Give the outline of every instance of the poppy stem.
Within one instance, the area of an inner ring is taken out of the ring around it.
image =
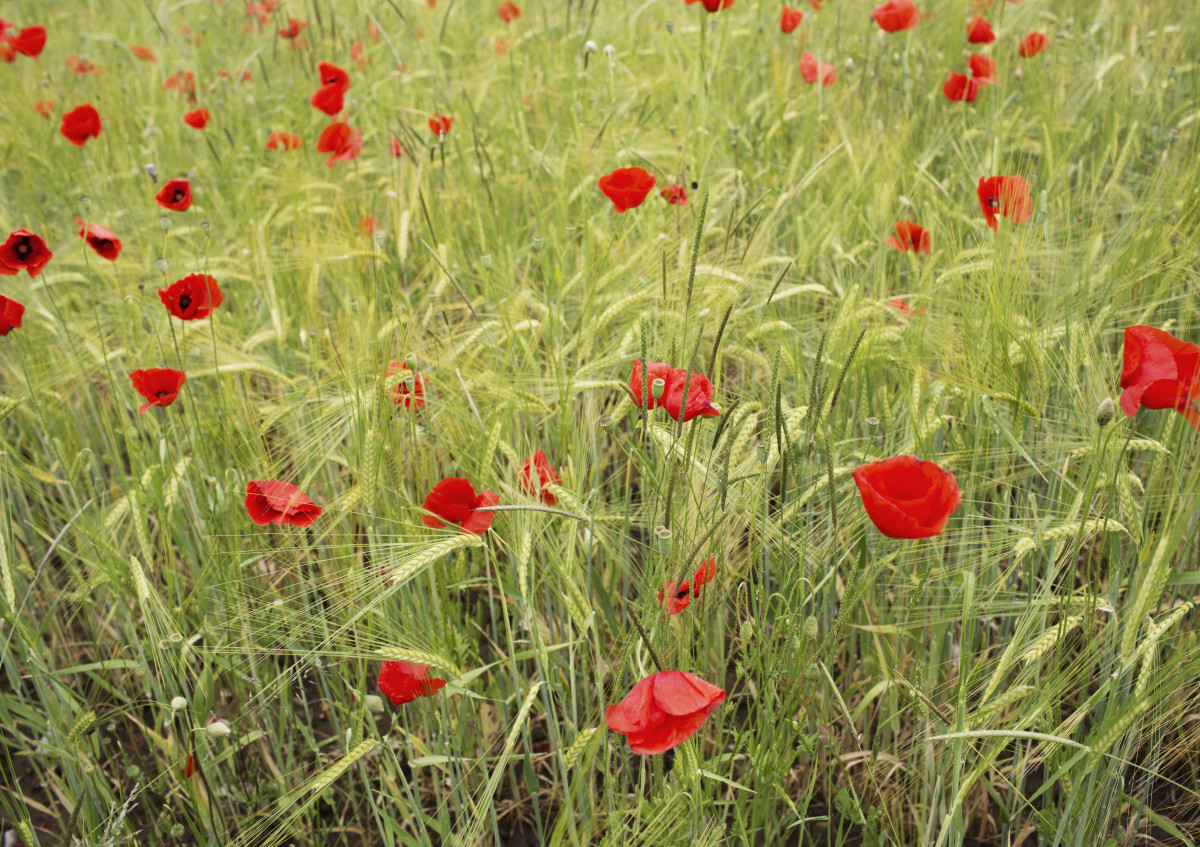
[[[497,505],[495,506],[486,506],[476,507],[473,511],[493,512],[500,511],[521,511],[519,510],[544,512],[572,518],[583,523],[592,524],[592,518],[567,511],[543,506],[523,505]]]
[[[638,630],[642,640],[656,668],[660,673],[663,669],[662,664],[652,646],[649,637],[640,621],[636,615],[631,615],[630,619]]]

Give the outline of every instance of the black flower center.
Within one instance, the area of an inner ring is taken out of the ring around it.
[[[27,238],[22,238],[15,247],[15,249],[18,255],[23,258],[27,256],[31,251],[31,247]]]
[[[184,191],[179,189],[176,189],[173,194],[173,202],[179,202],[184,199],[186,195]]]
[[[171,392],[164,390],[160,390],[155,393],[155,398],[162,398],[168,395]]]
[[[676,592],[675,596],[677,600],[682,600],[688,597],[689,592],[689,588],[681,588]]]
[[[1000,207],[1000,200],[996,197],[992,197],[987,199],[987,204],[989,208],[996,209]]]
[[[178,301],[180,309],[185,312],[192,306],[192,299],[191,294],[186,294],[181,294]]]
[[[98,250],[104,251],[110,249],[112,245],[111,241],[107,239],[95,239],[93,243]]]

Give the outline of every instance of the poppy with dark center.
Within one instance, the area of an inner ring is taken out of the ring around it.
[[[919,539],[940,534],[952,513],[958,508],[961,498],[955,477],[930,461],[922,461],[911,455],[903,455],[861,466],[852,472],[868,516],[879,531],[887,537],[899,539]]]
[[[430,666],[424,664],[395,661],[384,661],[382,665],[378,681],[379,690],[395,705],[399,705],[415,701],[418,697],[430,697],[446,685],[446,680],[429,676]]]
[[[715,13],[732,6],[735,0],[686,0],[686,5],[691,5],[697,2],[702,2],[706,11],[710,13]]]
[[[257,480],[248,482],[245,502],[245,506],[250,517],[256,525],[263,526],[270,524],[282,525],[289,524],[299,527],[307,527],[314,523],[322,513],[322,509],[294,485],[286,482],[275,480]]]
[[[444,115],[437,114],[429,118],[427,123],[430,130],[435,136],[447,136],[453,123],[453,117]]]
[[[558,501],[556,496],[545,488],[550,485],[559,486],[562,482],[561,477],[545,455],[544,451],[539,449],[532,457],[525,462],[517,475],[522,489],[525,493],[535,496],[540,496],[545,505],[553,507]],[[536,475],[537,479],[532,478]]]
[[[694,573],[693,578],[693,592],[694,596],[699,597],[703,586],[711,581],[715,578],[716,570],[716,561],[715,556],[711,556],[701,564]]]
[[[186,211],[192,203],[192,195],[189,180],[180,178],[176,178],[167,181],[156,196],[156,201],[160,207],[173,211]]]
[[[148,401],[139,408],[139,414],[143,414],[153,407],[168,407],[175,401],[182,386],[187,378],[184,372],[168,368],[139,369],[129,374],[134,389]]]
[[[89,138],[96,138],[101,132],[101,122],[97,110],[89,104],[83,104],[68,112],[63,114],[60,131],[63,136],[74,145],[80,147],[84,146]]]
[[[31,107],[40,117],[48,119],[52,114],[54,107],[53,101],[43,99],[34,102]]]
[[[504,0],[499,4],[498,11],[499,17],[507,23],[511,23],[521,17],[521,11],[512,0]]]
[[[697,731],[711,712],[725,701],[725,691],[690,673],[672,670],[652,674],[639,681],[621,702],[607,707],[604,720],[610,730],[627,736],[632,752],[644,755],[659,754],[675,747],[687,740]]]
[[[183,119],[186,124],[195,129],[201,130],[205,128],[210,119],[210,113],[208,109],[202,107],[183,114]]]
[[[24,228],[12,231],[0,247],[0,275],[9,276],[15,275],[22,269],[26,270],[30,277],[37,277],[53,256],[42,237]]]
[[[683,406],[683,422],[699,416],[719,416],[720,411],[710,403],[714,388],[709,379],[702,373],[692,372],[689,380],[687,371],[659,362],[650,362],[648,368],[650,385],[645,386],[646,404],[647,410],[662,406],[675,421],[680,421],[680,407]],[[636,405],[641,409],[643,392],[642,362],[634,359],[629,389]],[[653,381],[662,378],[665,386],[660,399],[654,399]],[[687,402],[683,403],[684,382],[688,382]]]
[[[961,73],[952,72],[948,77],[942,88],[944,96],[949,100],[956,102],[975,102],[980,85],[976,80]]]
[[[804,14],[803,10],[793,9],[784,4],[781,14],[780,26],[782,33],[790,33],[794,31],[803,20]]]
[[[968,41],[974,44],[992,44],[996,39],[996,35],[990,23],[981,17],[975,16],[968,27],[967,33]]]
[[[691,602],[691,590],[689,581],[685,580],[677,584],[673,582],[666,583],[659,591],[657,597],[660,606],[666,605],[666,615],[675,615],[685,610]]]
[[[0,336],[7,336],[12,329],[21,327],[25,308],[21,303],[0,295]]]
[[[162,302],[172,316],[187,321],[204,319],[210,316],[215,309],[221,305],[223,296],[217,280],[213,277],[200,274],[190,274],[158,292]]]
[[[634,166],[616,169],[598,180],[598,186],[605,196],[612,201],[616,212],[621,214],[628,209],[641,205],[656,183],[656,178],[641,167]]]
[[[266,146],[266,150],[294,150],[299,149],[302,145],[302,140],[298,134],[287,132],[270,132]]]
[[[157,63],[157,58],[152,49],[148,46],[136,45],[130,45],[130,52],[139,60]]]
[[[1021,176],[994,176],[985,178],[981,177],[978,184],[977,193],[987,224],[994,231],[998,231],[997,214],[1005,217],[1017,224],[1025,223],[1032,215],[1032,201],[1026,181]]]
[[[1019,55],[1024,58],[1029,58],[1043,51],[1047,45],[1047,37],[1043,34],[1039,32],[1032,32],[1025,36],[1019,47]]]
[[[462,533],[485,534],[494,520],[495,513],[491,511],[479,511],[481,507],[496,506],[499,502],[499,497],[496,493],[486,490],[476,493],[470,482],[464,478],[450,477],[438,482],[424,500],[422,522],[430,528],[440,528],[448,524],[459,524]]]
[[[687,195],[684,186],[677,183],[673,183],[661,189],[660,194],[669,204],[676,205],[686,205],[688,201]]]
[[[832,64],[819,63],[816,57],[809,51],[804,51],[801,57],[799,68],[802,77],[806,83],[813,84],[820,80],[824,88],[830,86],[837,80],[837,70]]]
[[[78,217],[74,220],[80,227],[79,234],[98,255],[110,261],[115,261],[118,257],[121,250],[121,242],[113,232],[104,227],[97,224],[86,224]]]
[[[902,220],[895,224],[896,236],[889,236],[886,241],[889,246],[902,251],[909,251],[929,255],[931,250],[931,235],[924,227],[912,221]]]
[[[362,138],[361,133],[357,126],[353,127],[344,122],[335,122],[326,127],[321,134],[315,147],[318,152],[331,154],[326,163],[331,169],[337,161],[350,161],[358,157],[362,147]]]
[[[893,33],[914,28],[920,22],[921,14],[912,0],[887,0],[887,2],[873,9],[872,16],[881,29],[889,33]]]
[[[403,405],[405,409],[420,408],[425,405],[425,377],[420,373],[413,374],[406,363],[393,361],[389,363],[387,370],[390,385],[396,377],[391,393],[394,405]],[[408,379],[411,375],[413,382],[411,389],[408,384]]]
[[[351,83],[350,77],[347,71],[334,64],[327,62],[319,62],[318,69],[322,86],[332,85],[344,88],[349,88]]]
[[[277,30],[277,35],[282,38],[287,39],[296,39],[307,26],[306,22],[290,17],[288,17],[288,27]]]
[[[996,73],[997,67],[995,60],[982,54],[974,53],[969,56],[968,65],[972,76],[981,87],[997,81]]]
[[[1137,413],[1139,406],[1150,409],[1174,409],[1182,414],[1195,429],[1200,430],[1200,346],[1182,340],[1163,330],[1148,326],[1140,325],[1126,328],[1124,334],[1124,356],[1120,385],[1124,389],[1120,397],[1120,404],[1125,414],[1131,417]]]

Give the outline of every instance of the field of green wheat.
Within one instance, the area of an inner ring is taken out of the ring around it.
[[[3,0],[0,28],[0,845],[482,846],[1121,847],[1200,844],[1200,24],[1191,3],[1102,0],[735,0]]]

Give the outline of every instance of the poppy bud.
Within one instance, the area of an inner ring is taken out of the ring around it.
[[[1096,422],[1100,427],[1104,427],[1114,419],[1115,415],[1115,405],[1111,398],[1105,397],[1100,403],[1097,408],[1095,416]]]
[[[614,419],[610,416],[605,416],[601,417],[599,423],[602,429],[607,432],[611,432],[614,426]]]
[[[211,239],[211,233],[210,231],[211,225],[210,221],[204,220],[199,224],[202,230],[207,238]]]
[[[147,315],[143,315],[141,321],[143,330],[147,333],[152,333],[153,329],[153,325]]]
[[[160,226],[165,234],[167,232],[171,229],[171,223],[170,216],[165,214],[160,216]]]
[[[169,269],[169,266],[166,259],[162,257],[157,257],[154,261],[155,266],[163,276],[166,276]]]
[[[374,713],[380,713],[384,711],[384,706],[382,698],[377,695],[370,694],[365,696],[364,700],[367,710]]]
[[[674,25],[673,21],[667,21],[665,25],[667,30],[668,34],[673,34],[674,30]]]
[[[170,703],[170,708],[173,713],[186,709],[188,704],[186,699],[181,696],[175,696]]]
[[[657,541],[658,552],[663,555],[667,555],[670,552],[672,544],[672,532],[664,526],[659,525],[654,531]]]
[[[871,427],[875,427],[879,426],[880,421],[876,416],[871,416],[866,419],[866,423]]]
[[[812,641],[816,639],[819,631],[817,617],[809,615],[805,620],[803,626],[803,632],[804,636],[807,640]]]
[[[405,363],[411,371],[416,372],[420,371],[419,364],[419,360],[415,353],[410,352],[405,357]]]
[[[144,167],[145,173],[151,178],[153,182],[157,183],[158,175],[156,165],[153,163],[147,163]]]
[[[85,195],[80,195],[79,200],[80,203],[85,212],[90,211],[91,205],[91,199],[89,195],[83,194]]]
[[[758,460],[762,463],[766,463],[768,456],[768,448],[766,442],[759,441],[756,446]]]
[[[652,396],[655,401],[660,401],[665,390],[666,384],[664,378],[655,378],[651,384],[651,388]]]
[[[481,255],[481,263],[484,269],[490,271],[492,267],[492,257],[490,253],[486,253]]]
[[[534,235],[532,242],[532,248],[535,253],[540,253],[543,245],[544,240],[543,236],[539,235]]]

